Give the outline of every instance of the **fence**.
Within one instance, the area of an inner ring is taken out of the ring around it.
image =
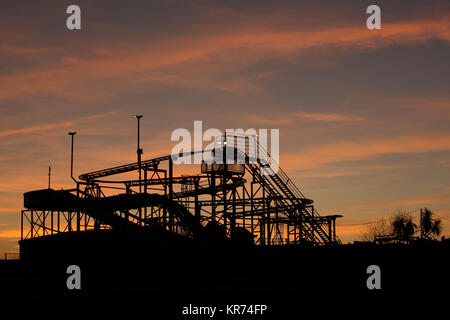
[[[1,254],[0,255],[0,260],[19,260],[20,258],[20,254],[17,252],[5,252]]]

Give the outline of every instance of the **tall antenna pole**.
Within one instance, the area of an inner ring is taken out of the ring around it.
[[[73,176],[73,158],[74,142],[74,135],[78,132],[70,132],[67,134],[71,135],[71,177],[74,182],[77,183],[76,179]]]
[[[51,187],[51,166],[49,166],[48,171],[48,189],[52,188]]]
[[[140,148],[140,119],[144,116],[142,115],[134,115],[134,116],[137,120],[137,156],[139,175],[139,190],[140,194],[142,192],[141,177],[141,159],[143,151],[144,150]]]

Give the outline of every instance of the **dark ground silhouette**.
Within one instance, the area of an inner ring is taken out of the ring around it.
[[[63,300],[68,298],[75,299],[110,298],[127,300],[135,297],[174,304],[193,303],[279,303],[295,300],[333,298],[344,299],[390,297],[449,296],[450,283],[448,254],[450,248],[448,244],[438,242],[418,244],[414,246],[392,245],[388,246],[356,245],[317,248],[275,247],[249,247],[240,249],[232,247],[204,248],[193,242],[184,241],[164,235],[149,234],[142,232],[134,235],[110,231],[66,234],[26,240],[21,243],[22,261],[1,261],[0,266],[0,293],[1,297]],[[82,290],[71,290],[66,289],[66,267],[74,264],[80,266],[82,274]],[[374,264],[381,268],[381,290],[368,290],[366,286],[366,267]]]

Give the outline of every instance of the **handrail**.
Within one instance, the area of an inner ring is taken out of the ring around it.
[[[264,168],[267,170],[269,169],[278,176],[282,183],[286,186],[287,190],[280,190],[286,193],[290,193],[295,197],[300,199],[305,199],[304,195],[292,181],[287,175],[277,162],[272,158],[270,154],[257,140],[256,136],[247,136],[249,143],[249,151],[251,147],[250,142],[251,140],[257,148],[258,153],[256,156],[257,160],[266,164],[270,163],[272,165],[268,168]],[[239,143],[241,139],[242,135],[232,134],[228,134],[226,138],[230,137],[234,137],[233,144],[234,147],[242,147],[242,143]],[[306,206],[305,209],[312,217],[320,217],[316,209],[309,210]],[[320,231],[326,234],[329,227],[326,225],[315,229]],[[275,173],[272,168],[274,165],[279,170]],[[246,143],[244,139],[244,152],[245,154]],[[314,238],[316,236],[313,234]],[[277,187],[281,188],[280,186]]]

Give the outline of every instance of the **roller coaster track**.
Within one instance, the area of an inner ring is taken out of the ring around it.
[[[142,161],[140,167],[137,162],[100,170],[80,175],[79,178],[84,181],[90,181],[99,178],[117,174],[138,170],[139,168],[143,169],[148,168],[152,168],[158,165],[162,161],[168,160],[172,157],[170,155]]]
[[[25,195],[26,201],[25,205],[27,209],[46,210],[57,210],[71,212],[80,211],[92,217],[102,223],[108,225],[117,230],[132,231],[142,230],[146,224],[143,219],[139,220],[139,217],[130,213],[129,210],[152,206],[158,206],[166,209],[178,219],[189,234],[194,238],[200,237],[203,229],[203,227],[191,213],[183,206],[179,203],[159,194],[121,194],[113,196],[100,198],[80,198],[66,190],[57,191],[49,189],[30,192]],[[118,214],[124,212],[126,215],[141,223],[136,223]]]
[[[252,157],[244,152],[246,170],[254,174],[277,205],[280,211],[284,212],[294,220],[296,225],[300,225],[302,231],[301,236],[307,241],[320,244],[326,244],[330,242],[328,225],[321,223],[322,218],[313,207],[310,200],[306,198],[281,168],[274,161],[266,150],[254,139],[253,146],[249,146],[249,150],[252,148],[263,151],[264,156]],[[156,169],[161,161],[169,160],[177,157],[188,156],[198,153],[210,152],[213,150],[203,150],[201,151],[195,151],[177,155],[168,155],[143,161],[139,164],[137,162],[96,171],[80,175],[80,179],[86,181],[93,181],[99,178],[140,169]],[[194,195],[195,191],[191,190],[172,194],[173,198],[177,199],[188,196]],[[197,189],[197,193],[210,193],[216,190],[221,190],[219,185],[214,190],[210,187]],[[175,204],[168,204],[164,196],[159,196],[158,201],[169,206],[174,210]],[[237,138],[234,147],[239,152],[246,149],[239,149],[239,141]],[[183,181],[178,178],[173,178],[172,183],[179,183]],[[176,210],[183,216],[187,212],[181,213],[181,207]],[[340,239],[336,238],[336,242],[340,243]],[[139,198],[135,195],[134,201]],[[142,182],[135,181],[134,184]],[[156,198],[156,195],[150,195]],[[152,183],[150,179],[148,183]],[[183,206],[179,202],[178,205]]]
[[[207,152],[212,150],[204,150],[200,151],[194,151],[185,153],[178,155],[177,154],[164,156],[150,159],[142,161],[140,166],[138,162],[131,163],[114,167],[86,173],[79,176],[79,179],[85,181],[91,181],[100,178],[117,174],[124,173],[141,169],[147,169],[156,168],[160,162],[178,158],[178,157],[189,156],[193,155],[197,153],[202,153]]]

